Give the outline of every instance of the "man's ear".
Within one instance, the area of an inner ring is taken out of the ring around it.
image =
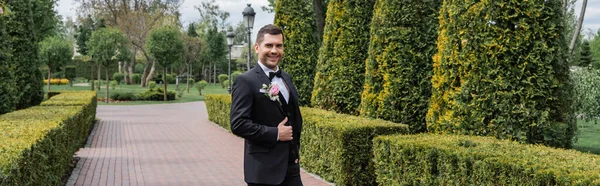
[[[258,53],[259,48],[259,44],[257,43],[255,43],[254,46],[255,52]]]

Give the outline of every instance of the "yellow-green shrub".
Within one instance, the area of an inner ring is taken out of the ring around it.
[[[437,53],[433,58],[432,95],[428,112],[426,118],[428,131],[438,133],[467,134],[471,135],[492,136],[502,139],[511,139],[527,143],[543,144],[555,147],[571,147],[577,128],[574,115],[572,87],[566,54],[567,48],[563,35],[565,29],[562,0],[532,1],[510,0],[504,1],[483,1],[475,0],[455,1],[445,0],[440,11],[440,22]]]
[[[371,25],[369,50],[366,62],[366,68],[364,89],[361,96],[361,103],[360,112],[362,116],[385,119],[394,122],[408,124],[413,133],[426,131],[425,119],[431,94],[432,57],[436,51],[436,45],[439,9],[443,0],[421,0],[409,2],[396,0],[377,0],[375,6],[374,14]]]
[[[317,108],[334,111],[341,113],[353,115],[358,115],[361,98],[361,92],[363,88],[365,68],[365,60],[367,57],[368,51],[370,22],[372,18],[374,0],[329,0],[327,6],[327,14],[325,22],[322,45],[319,50],[319,54],[315,73],[313,89],[311,99],[311,104]]]
[[[372,140],[376,135],[397,134],[407,134],[409,131],[407,125],[394,123],[387,121],[371,119],[347,115],[313,108],[301,107],[301,111],[303,118],[303,128],[301,142],[301,157],[302,167],[308,171],[319,175],[325,179],[334,182],[339,185],[375,185],[375,174],[372,161]],[[219,124],[228,130],[230,129],[229,122],[229,116],[231,101],[230,95],[207,95],[205,100],[210,120]]]
[[[231,95],[217,95],[211,94],[213,95],[205,95],[205,102],[208,114],[209,120],[219,125],[229,131],[231,131],[230,126],[230,117],[231,99]]]
[[[499,140],[489,137],[450,135],[434,135],[423,134],[419,135],[403,135],[381,136],[374,139],[374,159],[377,178],[377,183],[381,185],[600,185],[600,156],[578,152],[573,150],[556,149],[539,145],[528,145],[506,140]]]
[[[92,91],[78,93],[66,92],[56,96],[70,97],[88,101],[66,106],[44,102],[46,106],[36,106],[21,110],[8,113],[0,116],[0,143],[0,178],[0,185],[62,185],[61,178],[68,173],[73,155],[84,143],[92,127],[96,112],[96,93]]]
[[[51,85],[68,85],[70,81],[67,79],[51,79],[50,82]],[[49,83],[48,82],[48,79],[44,79],[43,82],[45,84]]]

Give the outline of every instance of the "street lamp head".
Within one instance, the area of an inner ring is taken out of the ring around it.
[[[250,30],[253,28],[254,20],[256,14],[251,6],[251,4],[247,4],[247,6],[242,13],[244,18],[244,23],[247,29]]]
[[[230,30],[229,30],[226,35],[227,39],[227,43],[230,48],[233,44],[233,40],[235,36],[235,34]]]

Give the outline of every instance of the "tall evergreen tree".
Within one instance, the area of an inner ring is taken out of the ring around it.
[[[591,52],[590,43],[588,40],[584,40],[582,43],[580,53],[579,66],[584,67],[588,67],[593,64],[593,57]]]
[[[412,3],[394,0],[377,0],[371,26],[371,36],[368,56],[366,64],[365,83],[361,103],[361,115],[370,117],[379,118],[409,125],[411,132],[422,132],[426,130],[425,119],[431,93],[432,57],[436,51],[436,45],[439,9],[442,1],[438,0],[429,1],[425,0]]]
[[[312,95],[311,102],[315,107],[347,114],[358,115],[364,79],[365,67],[365,60],[368,54],[369,32],[373,9],[374,0],[333,0],[328,3],[328,6],[322,46],[319,50],[319,54]]]
[[[292,80],[299,94],[299,104],[303,106],[309,105],[314,83],[313,84],[316,63],[318,58],[317,53],[319,46],[317,39],[314,34],[316,30],[314,18],[314,12],[312,8],[312,0],[303,0],[299,2],[295,0],[279,0],[276,2],[275,15],[275,25],[284,29],[285,56],[279,66],[292,76]]]
[[[34,18],[34,0],[20,0],[16,1],[9,1],[8,5],[12,12],[8,16],[9,20],[6,25],[8,29],[9,34],[12,38],[10,41],[13,48],[11,62],[16,84],[16,90],[18,94],[16,98],[17,101],[16,106],[17,109],[22,109],[39,104],[43,99],[43,78],[41,73],[38,69],[40,63],[37,57],[38,55],[38,51],[36,33],[36,28]],[[55,15],[47,15],[51,16]]]
[[[577,129],[574,115],[572,90],[566,53],[568,49],[563,33],[566,27],[561,0],[533,1],[459,1],[445,0],[440,11],[440,34],[437,41],[438,51],[434,58],[432,83],[433,87],[430,106],[426,119],[429,132],[494,136],[501,139],[511,139],[526,143],[543,144],[556,147],[571,147]]]
[[[12,49],[10,39],[11,39],[7,32],[7,16],[5,16],[8,12],[3,12],[0,16],[0,115],[14,110],[17,96],[16,87],[13,71],[11,69],[11,57]]]

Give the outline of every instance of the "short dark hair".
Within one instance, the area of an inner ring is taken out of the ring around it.
[[[264,39],[264,35],[267,34],[273,35],[277,35],[281,34],[283,37],[283,33],[282,29],[277,26],[272,24],[268,24],[268,25],[263,26],[258,32],[256,40],[256,43],[261,43]]]

